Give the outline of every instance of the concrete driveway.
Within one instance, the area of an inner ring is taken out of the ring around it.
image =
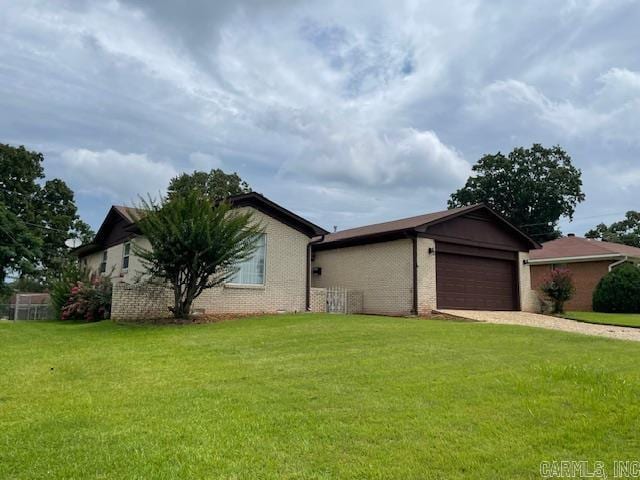
[[[455,310],[446,309],[438,311],[445,314],[477,321],[499,324],[520,325],[558,330],[589,335],[608,337],[625,340],[640,341],[640,329],[633,328],[592,324],[544,315],[525,312],[487,311]]]

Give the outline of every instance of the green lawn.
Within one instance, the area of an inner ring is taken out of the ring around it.
[[[409,478],[539,478],[539,463],[544,460],[603,460],[612,475],[612,460],[637,460],[640,449],[640,344],[515,326],[365,316],[301,315],[255,318],[208,325],[178,326],[122,326],[107,322],[91,324],[0,322],[0,479],[81,478],[120,479],[226,478],[249,479],[284,478]]]
[[[563,316],[567,318],[578,320],[590,323],[614,325],[637,327],[640,327],[640,314],[621,314],[611,313],[589,312],[575,312],[566,312]]]

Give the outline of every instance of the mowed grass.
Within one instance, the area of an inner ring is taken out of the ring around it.
[[[640,327],[640,314],[627,314],[613,313],[591,312],[577,312],[574,311],[570,312],[566,312],[563,316],[566,318],[577,320],[590,323],[613,325],[623,326]]]
[[[366,316],[300,315],[267,317],[193,326],[125,326],[107,322],[83,324],[7,322],[0,324],[0,478],[46,479],[57,478],[152,479],[197,478],[352,478],[445,479],[468,478],[539,478],[540,461],[563,460],[605,461],[610,469],[614,460],[637,460],[640,449],[640,344],[515,326]]]

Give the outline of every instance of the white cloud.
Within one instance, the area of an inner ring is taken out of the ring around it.
[[[210,171],[211,169],[222,168],[223,164],[219,157],[210,154],[199,152],[192,152],[189,156],[189,162],[192,167],[198,170],[206,171]]]
[[[50,4],[41,0],[18,2],[5,1],[0,23],[0,128],[7,142],[47,147],[48,162],[58,163],[56,174],[69,181],[91,205],[134,198],[139,192],[163,190],[171,176],[181,171],[221,166],[248,178],[254,188],[291,206],[329,217],[317,221],[342,227],[444,207],[448,194],[463,183],[471,165],[481,154],[537,142],[563,144],[583,170],[588,198],[595,198],[603,188],[589,166],[606,162],[625,168],[640,156],[639,62],[633,42],[640,8],[626,0],[542,1],[518,3],[459,0],[436,2],[373,0],[367,2],[330,0],[319,3],[282,0],[197,1],[186,10],[170,0],[138,0]]]
[[[542,122],[553,128],[561,129],[566,135],[579,135],[588,133],[601,127],[608,121],[608,114],[595,111],[589,108],[576,106],[568,100],[558,101],[551,100],[536,88],[521,81],[510,79],[503,81],[496,81],[485,87],[481,92],[478,101],[470,107],[475,113],[488,118],[499,115],[516,115],[527,116],[530,112]]]
[[[370,187],[390,187],[416,185],[429,189],[446,189],[466,178],[471,168],[458,151],[444,144],[433,131],[420,131],[413,129],[406,129],[378,133],[375,129],[354,131],[336,129],[331,129],[302,152],[299,158],[284,164],[284,172],[311,173],[314,177],[333,182]]]
[[[113,150],[95,151],[84,149],[75,149],[62,152],[61,161],[65,171],[65,178],[70,181],[75,190],[88,195],[105,195],[113,201],[120,202],[129,202],[137,199],[139,195],[150,194],[155,197],[159,191],[164,193],[170,180],[177,173],[174,167],[168,163],[156,162],[148,158],[146,154],[122,153]]]

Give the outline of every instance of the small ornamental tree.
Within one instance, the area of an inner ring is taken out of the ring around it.
[[[549,275],[545,279],[540,288],[542,292],[553,304],[553,313],[564,313],[564,305],[573,295],[575,291],[572,276],[570,270],[563,268],[558,269],[553,269]]]
[[[640,268],[630,263],[626,263],[615,268],[601,279],[594,291],[593,298],[593,307],[594,311],[614,313],[640,313]]]
[[[150,249],[134,245],[134,253],[140,257],[150,277],[168,282],[174,293],[174,305],[169,307],[175,318],[188,318],[193,301],[206,289],[213,288],[226,282],[236,271],[235,265],[250,257],[254,252],[263,229],[255,221],[250,211],[234,209],[226,202],[215,203],[196,189],[158,202],[151,200],[143,201],[137,220],[138,226],[151,245]]]

